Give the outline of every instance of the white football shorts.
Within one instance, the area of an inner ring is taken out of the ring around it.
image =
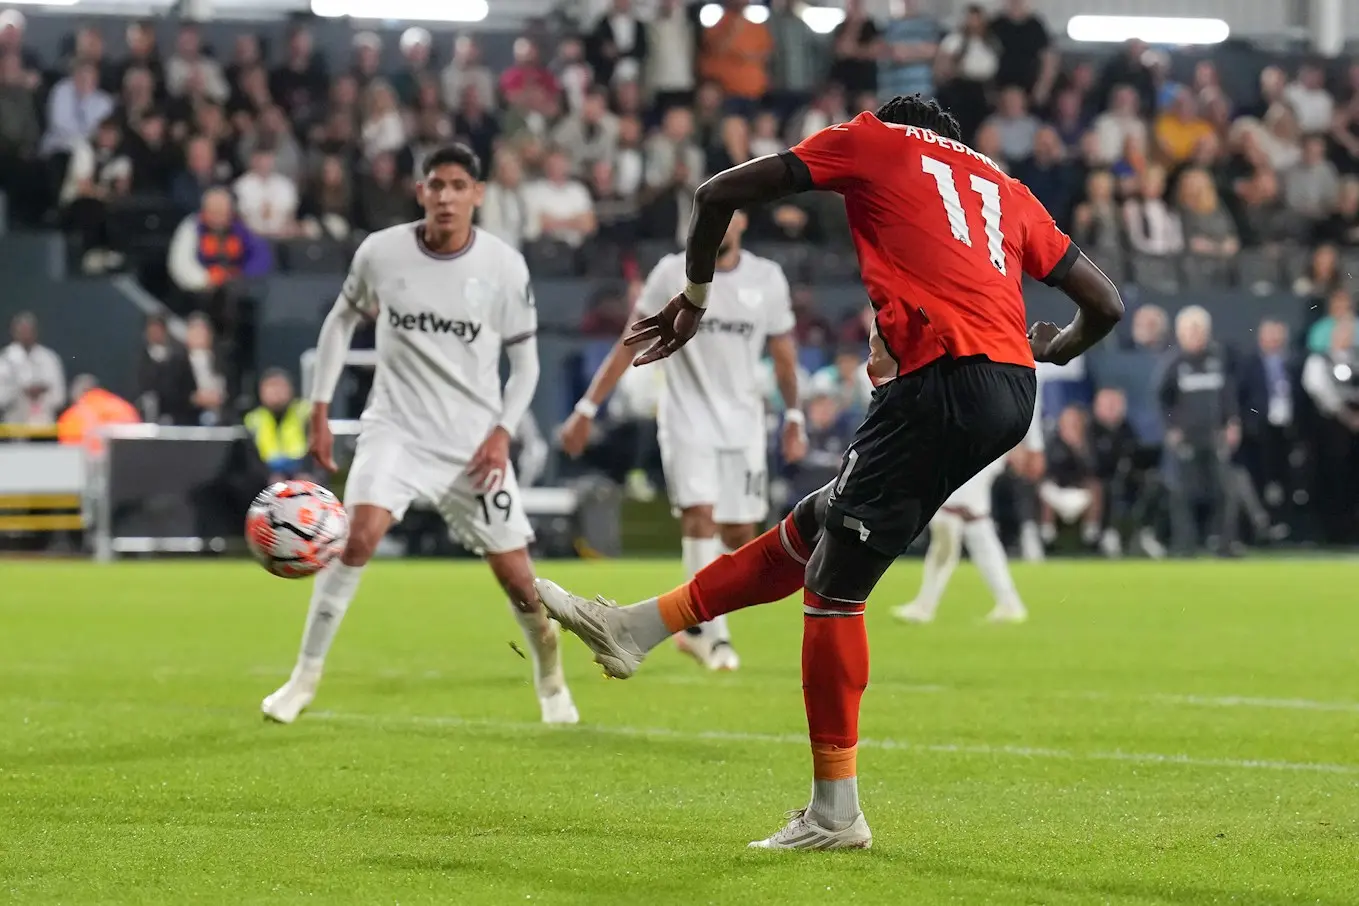
[[[989,516],[992,508],[992,492],[994,483],[1006,469],[1006,457],[1002,457],[985,467],[961,486],[944,502],[941,509],[949,508],[964,510],[977,517],[984,518]]]
[[[672,441],[662,433],[659,439],[664,474],[672,507],[676,512],[696,506],[712,506],[714,521],[720,525],[762,524],[768,514],[768,466],[764,441],[744,447],[723,448]]]
[[[388,510],[398,522],[413,502],[419,501],[436,509],[444,519],[452,539],[478,555],[503,553],[527,547],[535,538],[526,514],[512,463],[494,491],[476,489],[466,473],[466,460],[441,458],[420,448],[406,435],[390,429],[365,427],[359,438],[345,490],[345,502],[347,509],[364,503]]]

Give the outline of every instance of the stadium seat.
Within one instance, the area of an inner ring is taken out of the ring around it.
[[[1183,268],[1185,287],[1191,289],[1204,289],[1229,285],[1232,277],[1232,267],[1229,259],[1190,254],[1183,259]]]
[[[808,263],[809,274],[817,283],[845,283],[859,280],[860,269],[857,257],[853,251],[818,247],[811,254]]]
[[[1093,252],[1086,252],[1092,261],[1117,285],[1125,283],[1129,278],[1126,256],[1121,250],[1096,248]]]
[[[1246,289],[1263,294],[1267,294],[1274,291],[1284,279],[1282,263],[1277,254],[1263,249],[1247,249],[1240,254],[1237,259],[1238,272],[1237,276],[1239,285]]]
[[[537,277],[558,278],[574,276],[576,272],[577,257],[576,250],[563,242],[544,238],[525,244],[523,252],[531,273]]]
[[[1295,281],[1309,274],[1312,256],[1312,249],[1290,244],[1282,247],[1277,254],[1281,258],[1283,265],[1283,279],[1290,285]]]
[[[589,245],[583,256],[584,275],[588,277],[616,279],[623,270],[624,252],[620,245],[614,242],[594,242]]]
[[[661,259],[677,250],[676,245],[673,241],[663,240],[646,240],[638,244],[636,248],[636,255],[639,268],[643,274],[649,273]]]
[[[304,239],[281,243],[277,249],[282,267],[287,270],[297,273],[315,273],[334,274],[345,271],[348,263],[343,247],[336,242],[324,240],[308,240]]]
[[[1178,258],[1163,256],[1136,254],[1132,261],[1132,277],[1139,284],[1147,289],[1158,292],[1173,293],[1178,291],[1181,283],[1179,262]]]
[[[750,250],[773,261],[782,267],[790,283],[806,282],[811,253],[806,244],[782,242],[778,243],[762,243]]]

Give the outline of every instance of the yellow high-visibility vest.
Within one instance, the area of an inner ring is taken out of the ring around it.
[[[279,419],[263,405],[251,411],[244,417],[244,424],[253,436],[260,459],[266,463],[282,460],[302,460],[308,453],[307,423],[310,407],[305,401],[293,401]]]

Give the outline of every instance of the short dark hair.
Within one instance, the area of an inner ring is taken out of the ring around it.
[[[933,99],[927,99],[918,93],[910,96],[897,96],[883,104],[876,113],[877,118],[884,122],[928,129],[944,137],[961,141],[962,137],[961,128],[956,118]]]
[[[436,168],[447,165],[456,165],[461,167],[476,181],[481,181],[482,177],[481,161],[475,152],[467,145],[460,143],[454,143],[439,148],[428,155],[423,164],[422,171],[424,176],[428,177]]]

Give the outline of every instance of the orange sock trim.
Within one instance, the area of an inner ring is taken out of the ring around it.
[[[811,747],[813,760],[814,778],[818,780],[841,780],[857,777],[857,745],[847,748],[842,748],[833,745],[813,743]]]
[[[661,595],[658,599],[659,612],[666,627],[672,633],[679,632],[703,622],[696,613],[690,585],[686,584]]]

